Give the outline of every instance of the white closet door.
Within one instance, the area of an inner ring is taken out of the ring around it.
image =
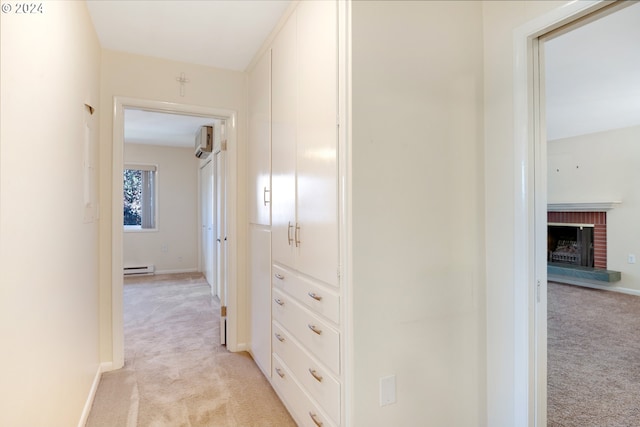
[[[248,155],[249,185],[249,222],[255,224],[270,225],[271,175],[270,153],[271,137],[271,51],[267,51],[249,75],[249,132]]]
[[[226,210],[226,152],[220,151],[215,154],[214,161],[215,187],[215,211],[216,233],[216,273],[217,295],[219,296],[221,308],[221,321],[220,325],[221,339],[221,344],[226,344],[226,318],[227,296],[227,243]]]
[[[251,349],[252,355],[257,364],[267,377],[271,377],[271,252],[270,248],[271,242],[271,234],[270,230],[251,225],[249,231],[249,241],[250,249],[249,258],[250,306],[251,320],[250,324],[251,330]]]
[[[212,294],[216,295],[216,287],[214,261],[214,226],[213,193],[213,163],[209,162],[200,170],[201,186],[201,205],[202,227],[202,268],[206,279],[212,289]]]
[[[275,40],[272,50],[272,192],[271,196],[272,204],[272,249],[273,261],[289,266],[294,267],[295,243],[294,239],[296,218],[295,208],[296,186],[296,118],[297,105],[296,82],[296,21],[294,12]]]
[[[297,269],[327,283],[337,285],[338,250],[337,159],[337,2],[325,1],[300,2],[297,11],[298,113],[297,146],[297,208],[299,231],[299,241]]]

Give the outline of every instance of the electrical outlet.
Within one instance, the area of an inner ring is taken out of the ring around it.
[[[628,254],[628,263],[631,264],[635,264],[636,262],[636,258],[635,254]]]
[[[380,407],[396,403],[396,379],[395,375],[390,375],[392,376],[381,377],[379,381],[380,383]]]

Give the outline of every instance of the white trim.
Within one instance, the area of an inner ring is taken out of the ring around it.
[[[124,145],[124,108],[138,108],[156,111],[216,118],[227,120],[228,162],[234,166],[228,169],[233,172],[227,178],[227,209],[233,209],[232,214],[227,216],[229,285],[228,304],[229,308],[227,320],[228,330],[227,348],[231,351],[237,351],[238,318],[237,283],[237,263],[238,239],[236,215],[237,205],[237,140],[237,112],[233,110],[182,104],[125,97],[115,96],[113,113],[112,206],[112,261],[111,265],[112,281],[112,362],[115,369],[121,368],[124,364],[123,299],[123,237],[122,228],[123,218],[122,205],[118,201],[122,198],[123,183],[121,177],[124,161],[123,157]]]
[[[84,406],[80,419],[78,423],[78,427],[85,427],[87,421],[92,407],[101,378],[102,373],[112,370],[112,363],[108,362],[99,364],[95,375]]]
[[[623,202],[617,201],[613,201],[609,202],[577,202],[555,203],[548,203],[547,208],[547,212],[578,212],[576,211],[585,212],[605,212],[611,210],[621,204]]]
[[[640,296],[640,290],[621,287],[603,285],[594,281],[590,281],[586,279],[572,279],[566,276],[562,276],[548,275],[548,281],[557,283],[590,288],[596,289],[616,292],[636,296]]]
[[[184,269],[180,269],[162,270],[156,270],[155,273],[157,275],[166,274],[170,274],[191,273],[197,272],[201,271],[197,268],[188,268]]]
[[[537,130],[534,125],[539,109],[533,96],[536,87],[533,57],[539,37],[605,6],[608,2],[600,0],[578,1],[574,0],[517,28],[513,33],[514,65],[514,160],[515,167],[514,222],[514,333],[513,337],[514,349],[514,426],[543,426],[542,420],[546,419],[546,403],[538,393],[541,387],[546,388],[546,376],[541,375],[546,369],[546,361],[535,356],[546,353],[546,345],[542,341],[541,328],[544,324],[542,311],[536,302],[536,280],[542,280],[546,275],[534,258],[536,251],[536,236],[543,232],[536,222],[536,208],[540,211],[540,203],[546,199],[546,189],[538,184],[544,169],[540,161],[535,161],[535,156],[540,154],[540,149],[536,147]]]

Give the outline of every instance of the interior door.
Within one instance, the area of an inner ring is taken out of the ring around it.
[[[201,208],[202,228],[201,232],[202,242],[202,264],[203,272],[207,281],[211,287],[211,291],[214,296],[217,296],[217,291],[214,262],[214,218],[213,177],[213,162],[210,161],[200,169],[201,195]]]
[[[221,309],[220,312],[220,322],[221,344],[226,344],[226,320],[227,298],[227,239],[226,216],[226,140],[223,140],[220,146],[216,150],[214,157],[214,197],[216,232],[216,278],[217,294],[220,300]]]

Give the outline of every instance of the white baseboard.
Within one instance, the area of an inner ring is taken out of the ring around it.
[[[608,285],[602,285],[593,281],[585,279],[580,279],[570,278],[566,276],[548,275],[548,281],[586,287],[595,289],[604,290],[622,293],[631,295],[640,296],[640,290],[626,288]]]
[[[161,274],[170,274],[187,273],[191,273],[200,271],[196,268],[188,268],[190,269],[186,269],[166,270],[157,270],[154,272],[156,275]]]

